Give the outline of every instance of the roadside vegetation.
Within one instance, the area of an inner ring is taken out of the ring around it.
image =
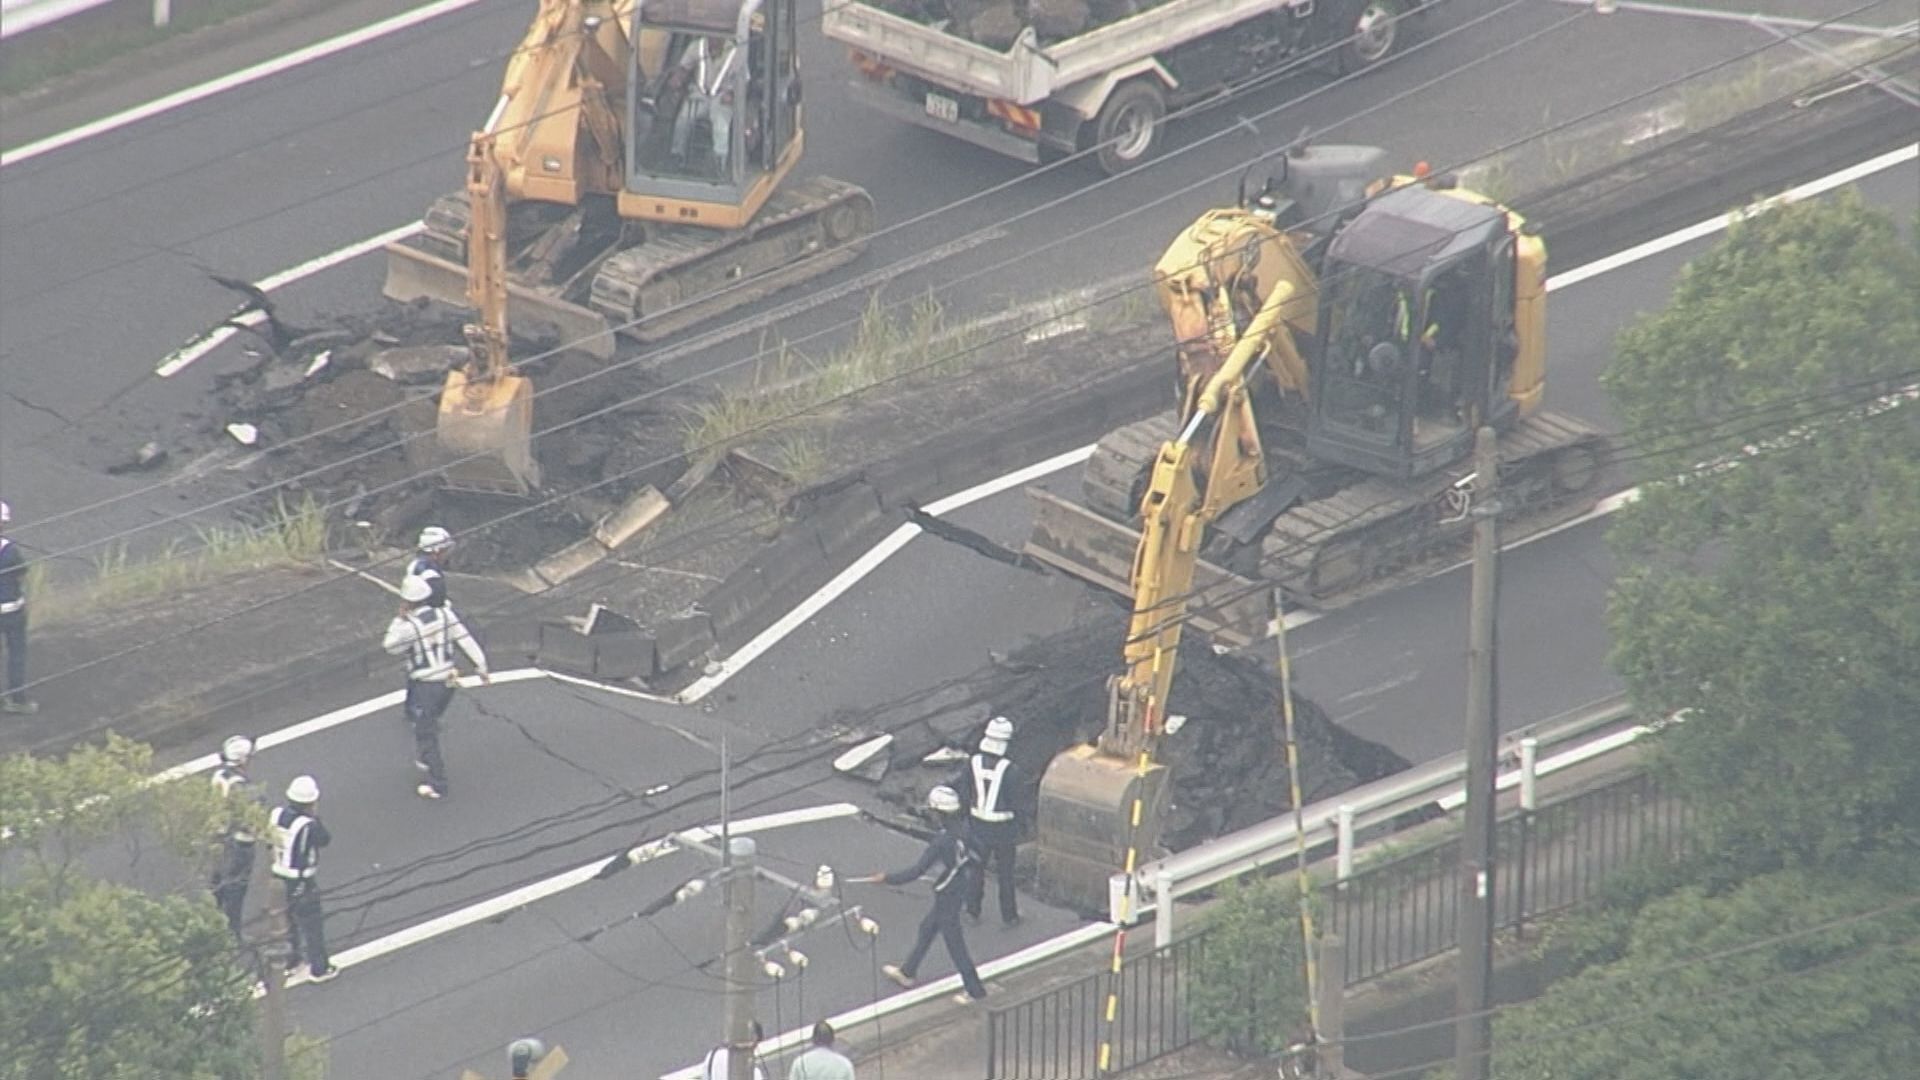
[[[158,27],[146,24],[106,27],[92,24],[83,30],[52,27],[35,32],[32,50],[16,50],[0,68],[0,98],[27,93],[63,78],[83,73],[141,49],[269,6],[274,0],[200,0],[174,13],[168,26]]]
[[[215,582],[239,574],[314,565],[325,555],[327,535],[324,517],[318,505],[309,497],[297,501],[277,500],[273,513],[258,526],[196,527],[192,536],[175,539],[155,554],[136,556],[125,542],[112,544],[93,557],[87,570],[68,579],[50,574],[44,561],[29,566],[27,588],[34,598],[35,622],[40,625],[56,624],[108,607],[119,607]]]

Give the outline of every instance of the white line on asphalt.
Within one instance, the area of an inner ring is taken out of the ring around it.
[[[688,704],[697,702],[737,674],[890,558],[922,531],[918,526],[904,523],[810,596],[724,660],[712,672],[685,688],[674,700]],[[1085,446],[977,485],[927,505],[926,512],[938,516],[1081,462],[1090,457],[1094,447]]]
[[[1728,22],[1743,25],[1774,26],[1802,32],[1820,31],[1890,39],[1913,35],[1915,24],[1909,23],[1896,26],[1878,26],[1873,24],[1820,20],[1799,17],[1717,10],[1636,0],[1618,0],[1617,9],[1623,11]],[[1577,6],[1592,6],[1592,0],[1557,0],[1557,2]]]
[[[205,99],[246,84],[276,75],[317,59],[321,59],[470,6],[480,0],[441,0],[262,62],[249,67],[22,146],[0,153],[0,168],[19,163]]]
[[[490,920],[589,882],[615,862],[644,863],[680,850],[680,837],[706,843],[720,836],[721,825],[715,824],[680,830],[632,849],[573,869],[406,928],[392,934],[343,951],[332,958],[335,966],[346,968],[377,959],[465,927]],[[857,816],[861,809],[852,803],[832,803],[732,821],[727,826],[728,835],[742,835]],[[309,981],[304,972],[288,980],[289,988]],[[255,997],[263,996],[265,987],[256,987]]]
[[[312,274],[320,272],[420,232],[424,226],[418,221],[388,231],[315,258],[263,279],[255,284],[264,292],[270,292]],[[222,324],[172,353],[157,366],[155,373],[162,378],[171,377],[231,339],[238,331],[233,325]],[[264,315],[252,311],[232,321],[254,328],[265,322]]]

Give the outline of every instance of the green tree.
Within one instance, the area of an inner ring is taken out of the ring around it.
[[[1806,1080],[1810,1077],[1888,1077],[1910,1074],[1920,1055],[1920,971],[1920,877],[1913,866],[1875,866],[1863,861],[1850,876],[1799,868],[1758,876],[1718,896],[1691,885],[1653,901],[1618,932],[1620,958],[1556,982],[1539,998],[1497,1017],[1492,1074],[1504,1080]]]
[[[1920,815],[1920,621],[1920,402],[1883,396],[1920,378],[1920,254],[1885,217],[1847,192],[1763,213],[1732,228],[1721,244],[1686,267],[1669,305],[1624,332],[1605,381],[1632,441],[1644,497],[1621,516],[1609,534],[1622,568],[1609,605],[1617,666],[1639,705],[1658,715],[1686,715],[1659,739],[1657,766],[1700,810],[1717,871],[1732,877],[1788,863],[1825,860],[1863,846],[1911,842]]]
[[[232,811],[206,783],[150,784],[151,756],[146,747],[117,738],[104,747],[79,749],[62,761],[20,756],[0,760],[0,998],[0,1076],[13,1080],[249,1080],[258,1075],[251,995],[253,979],[243,968],[225,921],[200,887],[218,836]]]
[[[1244,1055],[1270,1055],[1285,1051],[1304,1028],[1307,1003],[1298,890],[1291,877],[1245,883],[1236,881],[1223,887],[1220,903],[1208,913],[1189,984],[1188,1009],[1196,1036]]]

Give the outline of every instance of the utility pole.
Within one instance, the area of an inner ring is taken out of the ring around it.
[[[1467,757],[1466,810],[1460,862],[1459,947],[1455,1073],[1457,1080],[1488,1080],[1491,1037],[1491,1007],[1494,875],[1493,861],[1496,779],[1496,625],[1500,512],[1496,434],[1491,427],[1483,426],[1476,432],[1475,455],[1476,468],[1470,513],[1474,520],[1470,624],[1469,680],[1466,726]]]
[[[259,966],[264,992],[257,1030],[261,1044],[262,1080],[286,1080],[285,1049],[288,1028],[284,1001],[285,917],[282,886],[268,871],[272,858],[270,845],[261,844],[267,849],[255,858],[249,889],[252,894],[267,900],[261,917],[265,923],[264,936],[255,940],[251,952]]]
[[[756,845],[751,837],[732,837],[727,840],[724,897],[726,909],[725,942],[725,1003],[728,1055],[728,1080],[752,1080],[754,1042],[751,1031],[753,1019],[756,969],[756,956],[752,949],[756,868]]]

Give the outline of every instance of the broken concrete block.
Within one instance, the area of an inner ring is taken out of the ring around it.
[[[550,585],[559,585],[597,564],[606,556],[606,550],[594,539],[590,537],[570,545],[535,565],[533,571]]]
[[[666,620],[653,631],[656,642],[658,670],[663,673],[670,672],[706,655],[715,643],[710,619],[704,613],[694,612]]]
[[[227,425],[226,430],[231,436],[245,446],[254,446],[258,441],[259,434],[257,426],[247,423],[236,422]]]
[[[559,669],[583,676],[592,676],[595,672],[595,647],[592,641],[570,627],[555,623],[545,623],[540,626],[538,649],[538,661],[541,667]]]
[[[1090,5],[1084,0],[1029,0],[1029,19],[1037,35],[1043,39],[1064,39],[1082,33],[1089,25],[1091,13]]]
[[[895,737],[891,734],[882,734],[866,741],[845,752],[835,759],[833,766],[835,770],[859,778],[877,782],[883,778],[890,767],[891,757],[890,749]]]
[[[588,636],[594,647],[594,674],[603,679],[651,679],[657,674],[657,658],[656,645],[653,636],[637,632],[623,632]]]
[[[466,363],[469,354],[465,346],[429,345],[385,349],[373,355],[367,367],[375,373],[403,385],[440,383],[449,371]]]
[[[651,485],[645,485],[618,508],[603,518],[595,527],[593,536],[596,541],[610,550],[618,548],[664,515],[670,508],[669,502],[661,492]]]

